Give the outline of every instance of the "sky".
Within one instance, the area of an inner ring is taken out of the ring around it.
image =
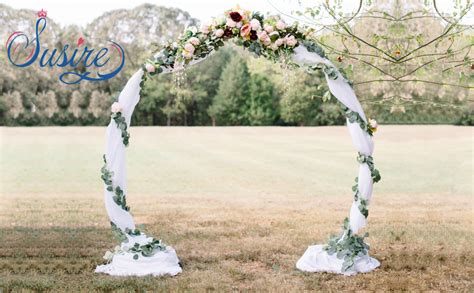
[[[242,7],[253,11],[268,12],[273,12],[273,14],[278,14],[278,10],[283,11],[288,13],[299,8],[298,4],[298,0],[149,0],[145,1],[139,0],[0,0],[0,2],[8,5],[14,8],[26,8],[40,11],[39,10],[43,9],[47,11],[49,17],[62,25],[68,25],[73,24],[84,26],[105,12],[116,9],[130,9],[145,3],[149,3],[162,6],[175,7],[189,12],[194,17],[202,21],[206,21],[228,9],[233,7],[238,4]],[[442,11],[447,10],[453,0],[437,0]],[[357,2],[353,0],[344,1],[348,11],[351,11]],[[318,0],[303,0],[302,3],[314,3]]]

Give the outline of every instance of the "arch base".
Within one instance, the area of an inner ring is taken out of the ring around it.
[[[147,276],[145,275],[162,276],[167,275],[174,276],[182,272],[178,257],[175,251],[172,247],[168,246],[165,251],[158,251],[153,256],[147,257],[139,257],[137,260],[133,259],[134,253],[125,252],[127,253],[114,255],[112,261],[108,264],[96,266],[95,273],[103,273],[115,276]]]
[[[380,262],[374,258],[367,255],[356,257],[353,268],[349,271],[343,272],[342,269],[343,260],[337,258],[336,254],[330,255],[323,249],[324,245],[314,245],[309,247],[298,261],[295,268],[305,272],[327,272],[348,275],[354,275],[358,273],[366,273],[371,271],[380,266]]]

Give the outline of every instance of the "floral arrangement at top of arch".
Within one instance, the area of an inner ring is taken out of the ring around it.
[[[149,59],[143,66],[143,70],[150,75],[160,74],[164,68],[174,69],[176,65],[184,66],[194,60],[203,59],[213,51],[224,45],[225,40],[233,39],[240,45],[259,56],[275,61],[279,61],[292,53],[294,48],[300,43],[305,43],[308,49],[324,57],[324,50],[307,38],[313,29],[300,29],[298,23],[288,24],[278,16],[272,16],[264,17],[261,13],[248,11],[239,7],[227,11],[220,17],[214,18],[212,22],[202,24],[200,28],[194,27],[188,27],[176,42],[169,42],[153,59]]]

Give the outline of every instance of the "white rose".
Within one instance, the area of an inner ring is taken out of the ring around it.
[[[198,31],[196,26],[191,26],[187,28],[189,29],[188,30],[192,32],[194,34],[198,33],[196,32]]]
[[[286,39],[286,44],[289,46],[294,47],[297,43],[297,41],[295,37],[291,35],[292,36],[288,36],[284,39]]]
[[[210,30],[210,26],[207,24],[202,24],[200,27],[200,32],[204,34],[208,34]]]
[[[266,24],[264,26],[264,30],[268,33],[270,33],[274,31],[274,29],[272,25]]]
[[[192,54],[194,53],[195,49],[195,47],[190,43],[186,43],[184,46],[184,50]]]
[[[192,37],[188,40],[192,45],[196,46],[200,44],[200,40],[196,37]]]
[[[152,73],[155,72],[155,66],[152,66],[154,65],[148,63],[148,64],[145,65],[146,70],[148,73]]]
[[[122,107],[121,106],[118,102],[114,102],[111,107],[111,112],[113,113],[117,113],[122,111]]]
[[[282,30],[286,28],[286,23],[281,20],[279,20],[276,25],[276,27],[278,30]]]
[[[260,21],[256,19],[252,19],[250,22],[250,24],[253,30],[257,31],[257,30],[261,28],[261,26]]]
[[[219,29],[214,32],[215,36],[220,37],[222,37],[224,35],[224,31],[223,29]]]
[[[105,256],[104,254],[103,259],[107,260],[108,261],[112,260],[112,259],[114,255],[112,252],[108,251],[106,251]]]
[[[369,126],[374,129],[377,129],[378,125],[377,121],[374,119],[369,119]]]
[[[242,22],[238,22],[237,24],[236,22],[236,27],[239,28],[243,27],[242,26]]]
[[[228,18],[226,22],[226,24],[227,26],[232,28],[235,27],[236,27],[236,21],[235,23],[232,19]]]

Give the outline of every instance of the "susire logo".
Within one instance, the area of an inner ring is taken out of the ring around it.
[[[117,75],[122,69],[125,63],[124,50],[119,44],[111,40],[107,41],[108,45],[99,49],[89,48],[84,38],[79,37],[76,44],[73,47],[68,44],[62,44],[62,50],[55,49],[42,48],[41,39],[41,35],[47,26],[47,12],[42,9],[38,14],[38,18],[36,22],[35,34],[31,39],[24,33],[20,31],[14,32],[8,37],[5,45],[10,63],[18,67],[27,67],[33,65],[36,61],[39,66],[43,68],[47,67],[51,68],[56,67],[65,69],[59,76],[59,80],[66,84],[75,84],[79,83],[83,80],[90,81],[101,81],[110,79]],[[113,63],[117,63],[112,69],[108,68]],[[117,58],[116,62],[110,62],[112,58]]]

